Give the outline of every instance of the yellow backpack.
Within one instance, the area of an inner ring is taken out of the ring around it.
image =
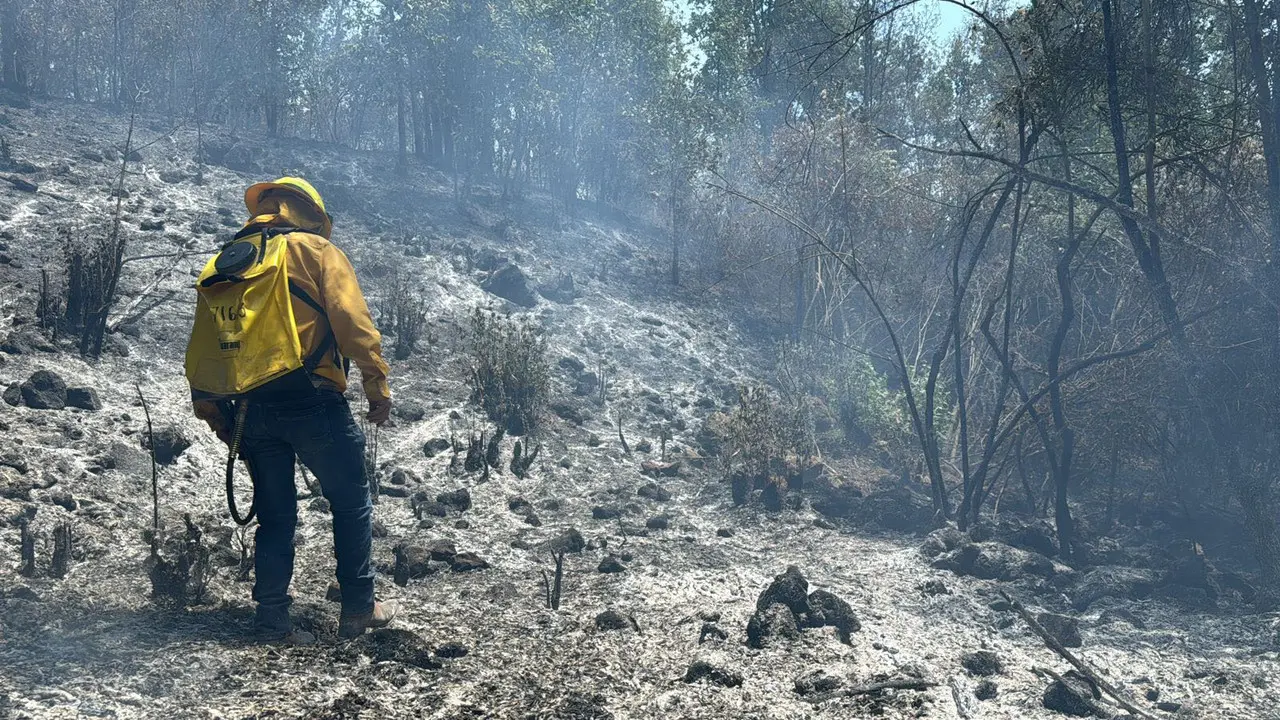
[[[289,279],[287,263],[287,235],[295,228],[250,228],[243,231],[209,261],[196,282],[197,309],[185,361],[186,376],[193,391],[212,397],[241,398],[301,369],[312,372],[332,349],[335,341],[331,332],[313,353],[304,359],[290,296],[300,299],[328,320],[323,307]]]

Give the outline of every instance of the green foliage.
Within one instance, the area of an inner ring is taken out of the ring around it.
[[[468,340],[468,350],[471,362],[472,401],[480,404],[491,420],[513,435],[526,435],[535,431],[546,402],[550,373],[546,352],[546,341],[541,331],[527,321],[517,321],[477,307],[471,317]]]

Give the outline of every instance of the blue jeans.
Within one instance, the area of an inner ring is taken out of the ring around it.
[[[333,391],[319,390],[313,395],[288,400],[250,401],[241,448],[253,478],[258,521],[256,535],[254,600],[258,603],[255,624],[257,633],[277,635],[290,632],[288,591],[293,573],[297,502],[295,483],[295,458],[299,459],[317,478],[332,513],[336,574],[341,590],[343,614],[371,613],[374,605],[374,571],[371,558],[372,530],[372,507],[364,470],[365,437],[353,418],[345,397]]]

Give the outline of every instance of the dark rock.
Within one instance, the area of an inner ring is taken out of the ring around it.
[[[704,660],[697,660],[690,665],[683,678],[684,682],[690,684],[704,680],[716,685],[727,688],[740,687],[743,683],[743,678],[741,674],[717,667]]]
[[[625,536],[644,537],[649,537],[649,528],[637,525],[623,522],[619,524],[619,533]]]
[[[323,513],[328,513],[331,507],[328,499],[321,497],[314,497],[308,505],[310,510]]]
[[[903,532],[912,532],[930,527],[933,521],[934,513],[931,501],[922,495],[905,488],[868,494],[859,504],[855,519],[862,523],[873,524],[885,529]]]
[[[995,699],[998,694],[998,687],[996,683],[989,679],[984,679],[977,684],[974,693],[976,698],[983,701]]]
[[[421,403],[411,400],[397,401],[393,406],[393,413],[396,417],[409,422],[417,422],[423,420],[426,415],[426,409]]]
[[[101,409],[102,405],[96,390],[92,388],[84,387],[75,387],[67,389],[67,406],[90,411],[97,411]]]
[[[586,364],[574,356],[567,356],[560,358],[557,364],[561,368],[575,375],[583,373],[586,369]]]
[[[478,555],[472,552],[462,552],[456,554],[453,558],[451,564],[451,569],[455,572],[467,572],[487,569],[491,566]]]
[[[394,575],[396,583],[403,586],[408,580],[424,578],[437,570],[432,563],[432,553],[430,548],[421,544],[402,542],[396,545],[393,550],[396,560]]]
[[[425,548],[429,554],[431,560],[434,561],[452,564],[459,553],[456,549],[454,543],[448,540],[438,539],[425,544]]]
[[[517,305],[525,307],[533,307],[537,305],[537,298],[529,286],[528,278],[520,268],[513,264],[506,264],[491,273],[481,284],[483,290],[503,298]]]
[[[649,518],[646,523],[646,528],[653,530],[667,530],[670,525],[670,518],[664,515],[660,515]]]
[[[818,693],[825,693],[838,690],[844,686],[844,680],[841,676],[834,674],[823,668],[818,668],[805,673],[794,679],[794,691],[800,695],[808,695]]]
[[[326,590],[325,600],[331,602],[341,602],[342,598],[340,585],[335,581],[331,581]]]
[[[762,506],[769,512],[774,513],[781,512],[783,508],[783,498],[778,486],[771,482],[766,484],[759,495]]]
[[[920,586],[920,590],[926,595],[931,596],[945,595],[952,594],[943,581],[938,579],[934,579],[925,582]]]
[[[582,408],[574,403],[561,401],[551,403],[549,407],[552,413],[565,420],[579,426],[585,423],[588,418]]]
[[[7,387],[3,393],[3,398],[4,402],[11,406],[19,406],[22,401],[22,397],[21,386],[16,383]]]
[[[11,175],[4,178],[16,189],[23,192],[34,193],[38,191],[38,184],[20,176]]]
[[[539,286],[538,291],[545,299],[561,304],[572,304],[577,296],[576,285],[572,274],[562,273],[554,283],[544,283]]]
[[[1069,593],[1076,610],[1083,611],[1099,600],[1106,598],[1115,598],[1129,600],[1143,600],[1151,595],[1156,584],[1154,574],[1144,569],[1121,567],[1099,567],[1090,570],[1082,576],[1074,589]]]
[[[665,502],[672,499],[672,494],[670,491],[656,483],[648,483],[639,488],[637,492],[638,496],[661,502]]]
[[[598,572],[605,574],[614,574],[623,572],[627,569],[615,555],[609,554],[601,561],[598,567]]]
[[[386,525],[379,519],[374,519],[372,524],[371,533],[373,538],[378,539],[383,539],[389,537],[389,531]]]
[[[592,515],[595,520],[609,520],[621,518],[623,512],[622,508],[617,506],[609,506],[599,505],[592,508]]]
[[[389,479],[391,485],[404,487],[418,484],[420,481],[417,475],[411,470],[403,468],[396,468],[392,473]]]
[[[724,641],[728,639],[728,633],[713,622],[709,621],[702,624],[699,635],[699,644],[703,644],[708,638],[711,638]]]
[[[576,385],[573,393],[578,396],[591,396],[596,394],[599,388],[600,381],[598,375],[594,372],[586,372],[578,376]]]
[[[933,531],[928,535],[920,547],[920,553],[927,559],[932,560],[945,553],[954,550],[967,542],[963,533],[950,525]]]
[[[27,459],[16,451],[9,451],[0,456],[0,467],[8,467],[16,470],[19,474],[26,475],[30,469]]]
[[[472,506],[472,499],[469,491],[465,488],[460,488],[455,490],[439,494],[436,498],[436,502],[461,512],[469,510]]]
[[[18,585],[3,595],[9,599],[22,600],[30,602],[41,602],[42,598],[33,590],[26,586]]]
[[[949,570],[960,575],[967,575],[982,579],[1007,580],[1024,579],[1028,577],[1051,578],[1055,572],[1052,561],[1040,555],[1021,550],[999,543],[971,543],[963,545],[938,557],[932,564],[935,568]]]
[[[508,507],[511,512],[518,514],[527,514],[533,510],[532,504],[522,497],[517,496],[508,499]]]
[[[1170,713],[1177,713],[1183,708],[1181,703],[1167,701],[1157,702],[1155,707],[1159,710]]]
[[[860,489],[847,483],[841,483],[827,474],[820,474],[805,483],[805,490],[815,511],[830,518],[849,519],[861,524],[875,525],[885,529],[906,532],[914,532],[932,527],[934,514],[931,501],[923,495],[904,487],[864,495]]]
[[[469,655],[469,648],[461,643],[454,642],[450,642],[436,648],[435,653],[437,657],[448,659],[458,659]]]
[[[581,553],[586,549],[587,544],[581,532],[573,528],[566,531],[551,541],[550,548],[552,552]]]
[[[674,477],[680,475],[681,463],[677,462],[664,462],[648,460],[642,463],[642,473],[652,477]]]
[[[158,231],[163,231],[165,228],[165,221],[162,219],[145,219],[140,222],[139,227],[141,231],[147,232]]]
[[[762,610],[757,610],[750,619],[746,630],[748,647],[760,649],[773,645],[778,640],[794,640],[799,638],[799,630],[795,615],[789,607],[778,602]]]
[[[1036,520],[1026,524],[1013,521],[1004,521],[996,531],[995,537],[1005,543],[1014,547],[1043,555],[1047,557],[1055,557],[1058,553],[1058,548],[1056,540],[1056,533],[1052,525],[1047,520]]]
[[[619,611],[613,609],[609,609],[597,615],[595,619],[595,625],[597,629],[604,631],[617,631],[632,630],[639,631],[639,626],[633,617],[624,614]]]
[[[423,447],[424,454],[429,458],[434,457],[439,454],[448,451],[452,450],[452,445],[449,440],[442,438],[436,438],[426,442]]]
[[[851,645],[851,634],[860,630],[861,625],[849,604],[837,596],[825,590],[818,590],[810,594],[806,600],[808,610],[803,617],[803,625],[810,628],[827,627],[834,627],[841,642]]]
[[[187,449],[191,446],[192,442],[178,426],[170,424],[161,427],[154,432],[154,448],[149,438],[144,433],[143,440],[143,448],[153,451],[157,463],[164,465],[172,464]]]
[[[757,611],[763,611],[775,604],[781,604],[787,607],[797,618],[808,611],[808,582],[796,566],[789,566],[784,572],[776,576],[769,586],[761,594],[757,600],[756,607]]]
[[[539,527],[542,525],[542,521],[536,513],[529,511],[524,517],[524,522],[529,525],[535,527]]]
[[[78,508],[78,504],[70,492],[63,491],[52,493],[49,497],[49,503],[63,508],[70,512],[74,512]]]
[[[716,532],[717,536],[723,538],[731,538],[735,536],[735,531],[730,528],[719,528]]]
[[[1036,617],[1037,622],[1052,636],[1056,639],[1065,647],[1081,647],[1083,643],[1080,633],[1078,620],[1068,616],[1046,612],[1041,612]]]
[[[21,385],[21,394],[23,402],[29,408],[40,410],[61,410],[67,405],[67,388],[65,383],[59,375],[49,370],[41,370],[32,374],[27,381]]]
[[[411,488],[403,485],[385,484],[379,483],[379,492],[387,497],[406,498],[410,496],[411,492]]]
[[[972,676],[987,677],[1000,674],[1004,671],[1002,662],[995,652],[987,650],[981,650],[973,652],[965,653],[961,658],[961,664]]]
[[[21,330],[9,334],[0,345],[0,351],[13,355],[30,355],[38,352],[47,353],[57,352],[58,348],[54,345],[42,334],[33,330]]]
[[[1076,717],[1088,717],[1092,716],[1107,717],[1096,702],[1100,698],[1100,694],[1090,681],[1073,670],[1066,673],[1061,681],[1056,680],[1047,687],[1042,696],[1042,703],[1045,708]]]

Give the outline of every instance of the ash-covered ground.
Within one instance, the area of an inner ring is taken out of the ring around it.
[[[640,223],[585,210],[570,218],[541,196],[507,203],[482,184],[459,204],[451,176],[421,167],[397,179],[388,156],[204,128],[207,164],[196,164],[196,131],[143,117],[132,144],[148,143],[127,167],[123,222],[129,241],[118,319],[102,360],[89,362],[35,327],[41,269],[57,279],[64,238],[107,231],[128,118],[72,104],[0,108],[0,129],[13,154],[0,187],[0,386],[8,388],[0,422],[0,718],[248,718],[1065,718],[1044,705],[1045,688],[1070,668],[1003,603],[1002,589],[1032,611],[1060,615],[1055,632],[1149,714],[1172,718],[1280,718],[1280,632],[1275,615],[1253,611],[1247,577],[1215,569],[1158,527],[1099,548],[1103,566],[1073,569],[1051,559],[1052,539],[1038,523],[1002,517],[978,538],[933,528],[923,492],[865,458],[836,462],[777,511],[734,505],[715,446],[739,386],[769,379],[771,351],[747,328],[752,320],[724,288],[669,292],[663,238]],[[301,523],[294,589],[297,623],[321,637],[311,648],[251,643],[249,583],[240,566],[253,544],[226,513],[222,484],[225,449],[190,413],[181,363],[193,306],[192,275],[243,220],[242,189],[287,173],[312,179],[335,211],[335,242],[350,254],[375,307],[395,271],[419,279],[432,315],[416,354],[393,364],[396,424],[379,432],[376,553],[380,595],[402,605],[394,627],[345,644],[335,639],[337,604],[325,600],[333,569],[328,510],[299,477]],[[523,479],[505,466],[517,437],[502,440],[503,466],[485,475],[460,471],[446,442],[493,430],[470,396],[466,332],[476,306],[527,318],[545,330],[553,375],[539,459]],[[202,604],[175,609],[154,601],[148,571],[152,465],[138,388],[147,400],[162,457],[158,484],[164,537],[180,538],[189,513],[215,566]],[[41,369],[55,372],[83,407],[35,409],[21,388]],[[554,572],[553,548],[567,546],[561,607],[547,609],[543,574]],[[70,527],[71,551],[61,578],[51,565],[56,529]],[[35,539],[35,573],[20,575],[23,525]],[[398,549],[410,577],[404,586],[391,582]],[[849,693],[886,680],[919,688]],[[1125,716],[1106,699],[1094,701],[1100,717]]]

